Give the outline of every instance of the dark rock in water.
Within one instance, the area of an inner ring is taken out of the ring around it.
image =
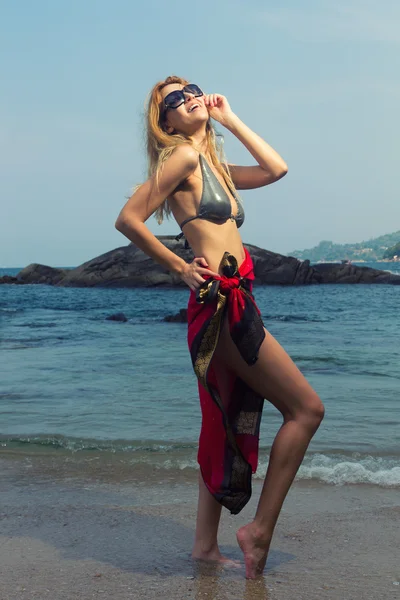
[[[124,322],[128,321],[127,317],[123,314],[125,313],[116,313],[106,317],[106,320],[111,320]]]
[[[313,278],[316,283],[350,283],[389,284],[400,285],[400,276],[385,271],[362,266],[357,266],[350,263],[341,264],[333,263],[320,263],[312,266],[315,272]]]
[[[268,251],[252,245],[245,244],[253,260],[256,279],[255,284],[268,284],[297,285],[327,283],[359,283],[400,285],[400,276],[381,270],[350,264],[324,263],[311,265],[309,260],[301,261],[293,257],[289,257]]]
[[[53,268],[48,266],[35,263],[32,263],[20,271],[16,276],[18,283],[31,284],[40,284],[57,285],[64,277],[68,270],[66,269]]]
[[[163,320],[167,322],[174,322],[187,323],[187,309],[183,308],[184,309],[180,309],[179,313],[178,313],[174,315],[169,315],[165,316]]]
[[[0,277],[0,284],[20,284],[25,282],[23,282],[18,280],[17,277],[8,275],[3,275],[5,276]]]
[[[20,271],[11,283],[39,283],[67,287],[140,287],[173,286],[188,287],[178,276],[171,273],[154,261],[132,243],[125,246],[117,248],[90,260],[73,269],[59,269],[33,263]],[[324,283],[371,283],[400,284],[400,276],[384,271],[347,264],[328,263],[311,265],[308,260],[303,261],[266,250],[250,244],[245,244],[253,259],[255,272],[255,284],[264,285],[298,285]],[[185,249],[183,243],[175,240],[174,236],[158,236],[159,240],[169,249],[189,263],[194,259],[191,249]],[[7,283],[4,279],[10,276],[4,276],[0,282]]]

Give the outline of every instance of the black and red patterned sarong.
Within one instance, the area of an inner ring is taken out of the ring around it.
[[[252,365],[257,361],[259,349],[265,336],[262,319],[252,293],[254,275],[253,264],[249,251],[245,248],[245,258],[239,268],[235,256],[225,252],[220,265],[221,277],[204,277],[205,281],[196,292],[191,291],[188,306],[188,341],[193,367],[197,377],[202,415],[202,423],[199,441],[198,461],[205,484],[212,495],[233,514],[239,513],[251,497],[251,475],[257,470],[258,458],[259,432],[264,399],[233,373],[229,380],[229,398],[221,398],[217,368],[212,359],[227,312],[231,337],[247,364]]]

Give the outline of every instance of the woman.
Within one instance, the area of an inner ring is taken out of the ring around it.
[[[254,578],[263,572],[274,530],[282,505],[310,442],[324,415],[322,402],[282,347],[264,327],[252,294],[253,266],[249,253],[243,246],[239,231],[245,212],[235,190],[261,187],[277,181],[287,173],[287,164],[268,144],[246,126],[232,111],[226,98],[219,94],[204,94],[199,87],[181,78],[174,76],[156,84],[150,94],[147,115],[147,143],[150,177],[129,199],[116,220],[115,227],[152,258],[184,281],[191,289],[188,310],[188,340],[194,368],[198,378],[202,417],[198,459],[200,464],[198,508],[193,558],[223,562],[217,543],[217,534],[222,505],[236,514],[244,507],[251,495],[251,474],[257,468],[258,438],[262,404],[265,398],[282,413],[283,421],[271,448],[269,464],[254,520],[237,531],[238,543],[244,554],[247,578]],[[160,221],[171,212],[181,227],[195,257],[189,264],[163,245],[146,227],[145,222],[154,212]],[[242,142],[256,161],[256,166],[229,165],[218,157],[211,117],[226,128]]]

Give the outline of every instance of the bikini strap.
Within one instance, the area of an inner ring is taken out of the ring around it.
[[[196,215],[197,216],[193,216],[186,219],[180,224],[180,228],[182,229],[184,225],[193,220],[198,218],[202,218],[200,216]]]
[[[184,238],[184,233],[182,232],[176,236],[175,239],[177,241],[179,241],[183,236]],[[185,249],[189,249],[190,247],[188,242],[185,236],[185,243],[184,247]]]

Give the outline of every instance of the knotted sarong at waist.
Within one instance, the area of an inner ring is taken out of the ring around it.
[[[229,370],[228,388],[230,392],[228,399],[221,397],[218,369],[213,358],[226,312],[228,316],[230,334],[242,357],[249,366],[257,361],[259,349],[265,336],[262,319],[252,293],[254,274],[251,256],[245,247],[245,258],[239,268],[235,257],[226,251],[221,261],[222,276],[217,277],[204,277],[205,281],[196,292],[191,291],[188,306],[188,341],[193,367],[197,377],[202,415],[202,423],[199,441],[198,460],[204,481],[211,494],[233,514],[239,513],[251,497],[251,478],[257,467],[260,423],[264,399],[252,389],[239,377]]]

